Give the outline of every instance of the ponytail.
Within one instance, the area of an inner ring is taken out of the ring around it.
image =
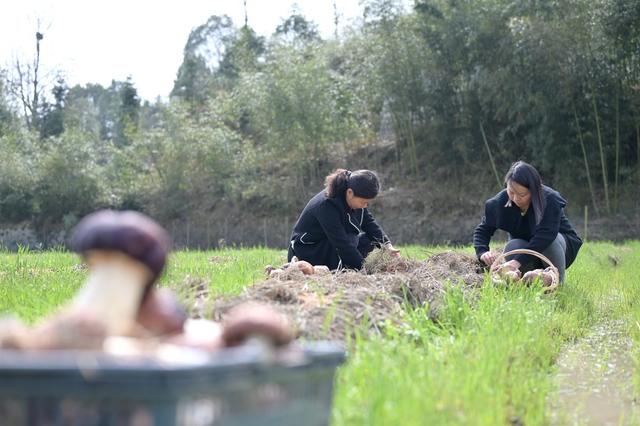
[[[327,197],[332,198],[345,195],[347,189],[351,188],[355,196],[367,199],[374,199],[378,194],[380,190],[380,185],[379,180],[375,172],[368,170],[359,170],[352,172],[345,169],[337,169],[325,178],[325,192]]]
[[[337,169],[332,173],[325,177],[325,193],[328,198],[334,198],[340,195],[344,195],[348,187],[348,180],[352,173],[345,169]]]

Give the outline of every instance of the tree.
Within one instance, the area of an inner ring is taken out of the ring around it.
[[[33,171],[35,180],[33,192],[34,212],[37,224],[45,229],[49,226],[61,223],[64,216],[69,214],[80,217],[96,209],[102,200],[103,196],[98,167],[96,163],[95,147],[82,134],[73,132],[65,132],[62,136],[52,139],[49,144],[43,146],[37,154],[37,162]]]
[[[8,94],[6,88],[6,72],[0,68],[0,137],[7,133],[9,129],[13,124],[15,120],[15,116],[9,104],[8,98]]]
[[[106,102],[104,101],[108,95],[107,90],[99,84],[88,84],[84,86],[77,85],[70,88],[66,95],[64,110],[64,117],[65,127],[92,136],[93,140],[99,140],[103,134],[104,122],[106,114],[104,111]]]
[[[221,77],[225,83],[224,87],[232,88],[238,80],[242,72],[252,73],[259,70],[263,61],[266,50],[264,37],[258,36],[252,28],[245,26],[239,30],[237,37],[232,40],[224,54],[216,74]]]
[[[2,167],[0,167],[0,222],[18,222],[32,219],[34,206],[33,202],[34,180],[33,171],[34,165],[34,154],[28,148],[33,134],[24,135],[25,141],[18,141],[19,137],[13,132],[6,135],[0,135],[0,154],[2,158]]]
[[[237,32],[231,19],[227,15],[220,16],[214,15],[209,18],[206,23],[195,28],[190,34],[183,50],[183,60],[178,70],[171,96],[187,101],[194,107],[202,107],[206,100],[211,94],[209,90],[213,77],[213,70],[217,69],[227,50],[236,36]]]
[[[119,101],[117,118],[115,142],[117,146],[122,146],[130,144],[133,136],[137,131],[139,122],[140,104],[140,100],[137,93],[137,90],[134,86],[131,77],[128,77],[126,81],[117,85],[117,89]]]
[[[39,130],[39,116],[43,95],[46,85],[42,85],[40,71],[40,43],[43,39],[43,34],[38,31],[35,33],[36,43],[36,53],[31,64],[25,64],[17,58],[14,65],[13,73],[9,79],[9,91],[20,104],[22,108],[26,124],[29,130]]]
[[[68,91],[68,88],[63,78],[59,78],[52,91],[55,103],[52,105],[45,101],[41,105],[41,114],[40,136],[42,140],[52,136],[57,136],[63,133],[65,128],[64,123],[64,107],[66,95]]]
[[[301,43],[306,43],[314,41],[320,41],[320,36],[318,30],[317,25],[312,22],[307,20],[295,7],[291,15],[278,25],[275,31],[274,35],[282,38],[288,42],[293,43],[297,41]]]

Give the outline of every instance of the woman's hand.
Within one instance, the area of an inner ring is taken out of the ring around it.
[[[510,261],[500,264],[492,264],[491,267],[491,272],[502,271],[500,272],[514,271],[518,271],[519,273],[519,269],[521,265],[519,261],[515,260],[510,260]]]
[[[384,243],[384,248],[394,257],[400,257],[400,250],[397,249],[393,247],[394,246],[390,243],[386,243],[385,245]]]
[[[480,256],[480,259],[485,265],[490,266],[493,264],[497,257],[497,253],[492,251],[487,251]]]

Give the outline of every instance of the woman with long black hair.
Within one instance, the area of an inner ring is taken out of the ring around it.
[[[506,188],[485,202],[485,214],[481,222],[475,229],[473,238],[476,253],[481,262],[491,267],[498,255],[489,249],[490,240],[497,228],[509,233],[509,240],[504,248],[505,252],[522,248],[530,249],[544,255],[558,268],[561,282],[564,282],[565,271],[574,261],[583,242],[573,228],[564,212],[566,202],[558,192],[543,184],[538,172],[532,165],[519,161],[513,164],[504,178]],[[514,256],[508,256],[507,261],[502,267],[511,270],[518,270],[522,273],[542,267],[541,262],[536,257],[524,254],[519,254]]]
[[[289,262],[294,255],[300,260],[305,260],[314,265],[326,265],[332,270],[341,268],[360,269],[366,256],[377,246],[385,246],[393,255],[399,255],[399,251],[395,249],[386,235],[368,210],[368,206],[377,196],[380,190],[380,185],[377,175],[369,170],[350,171],[343,169],[337,169],[325,178],[325,189],[314,196],[306,205],[296,223],[291,236],[288,253]]]

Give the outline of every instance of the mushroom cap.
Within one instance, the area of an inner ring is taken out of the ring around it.
[[[152,219],[141,213],[133,211],[123,211],[103,210],[85,216],[74,228],[70,240],[71,249],[85,257],[88,252],[95,250],[104,250],[120,252],[144,264],[151,272],[152,276],[146,287],[151,286],[161,274],[166,262],[166,258],[170,248],[170,241],[167,233],[161,226]]]
[[[296,266],[302,271],[304,275],[313,275],[315,271],[314,272],[314,267],[309,262],[301,260],[295,262],[295,266]],[[294,264],[292,261],[292,265]]]
[[[226,346],[236,346],[243,343],[250,337],[256,335],[264,336],[275,346],[280,346],[288,343],[293,339],[294,335],[291,324],[285,316],[274,309],[268,306],[255,303],[245,303],[235,307],[230,310],[224,319],[223,326],[222,338]]]
[[[508,270],[510,271],[501,272],[501,276],[507,280],[516,281],[520,280],[521,276],[521,275],[520,271],[516,270]]]
[[[543,270],[541,269],[536,269],[527,272],[523,275],[522,280],[524,282],[528,284],[529,284],[533,283],[536,279],[542,276]]]
[[[331,271],[330,270],[327,266],[323,265],[315,265],[313,266],[314,272],[314,274],[323,275],[331,274],[330,273]]]
[[[182,333],[185,322],[188,316],[184,308],[171,290],[164,288],[155,288],[149,292],[147,297],[142,303],[138,312],[137,322],[148,331],[156,336],[161,336]]]

